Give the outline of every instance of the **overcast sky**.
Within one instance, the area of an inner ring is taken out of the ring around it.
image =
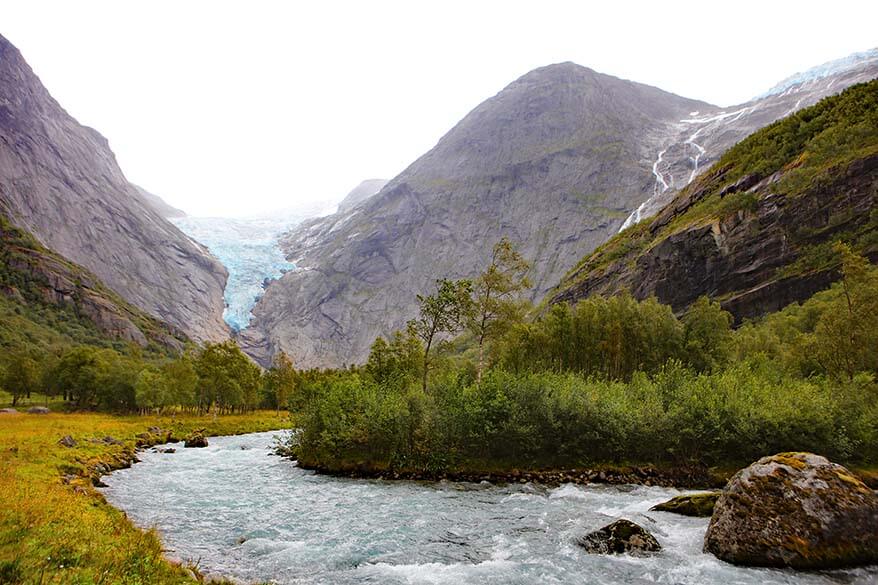
[[[4,2],[0,32],[16,45],[53,95],[78,120],[97,129],[108,138],[128,178],[194,215],[243,215],[295,205],[297,201],[339,199],[364,178],[391,178],[424,152],[473,107],[534,67],[567,60],[604,72],[724,106],[748,100],[789,75],[831,59],[878,46],[878,1],[791,2],[770,0],[722,2],[512,2],[382,2],[375,0],[354,2],[78,1],[21,0]]]

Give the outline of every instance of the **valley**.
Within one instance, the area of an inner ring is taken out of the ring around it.
[[[873,583],[878,574],[878,59],[874,48],[795,73],[749,101],[722,107],[566,61],[521,70],[456,114],[437,141],[390,179],[365,179],[343,197],[336,185],[370,175],[373,154],[392,147],[391,130],[431,115],[425,102],[398,120],[381,119],[368,147],[351,155],[348,107],[366,117],[413,68],[345,82],[343,93],[328,91],[337,78],[333,67],[265,72],[257,63],[205,51],[137,117],[179,99],[189,118],[151,144],[154,165],[174,141],[222,140],[212,182],[181,160],[167,166],[164,184],[187,184],[209,212],[232,192],[237,216],[195,215],[127,179],[106,137],[79,122],[52,96],[15,46],[0,35],[0,585],[7,583],[579,583]],[[276,96],[252,81],[277,75],[314,101],[289,103],[261,118]],[[240,165],[252,186],[281,175],[273,212],[254,213],[262,192],[234,191]],[[186,80],[222,70],[222,82],[206,101],[188,103]],[[652,506],[696,493],[673,513]],[[321,127],[320,139],[304,144],[311,124]],[[227,120],[200,114],[218,104]],[[449,99],[461,86],[439,87]]]

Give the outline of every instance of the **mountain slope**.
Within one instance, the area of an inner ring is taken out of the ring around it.
[[[0,200],[2,210],[12,223],[34,235],[44,246],[87,269],[126,300],[150,314],[177,327],[196,340],[221,340],[229,335],[222,318],[225,269],[201,246],[196,244],[147,205],[134,187],[125,179],[105,138],[92,129],[80,125],[52,98],[17,51],[6,39],[0,36]]]
[[[187,214],[183,211],[170,205],[160,197],[136,185],[133,185],[136,191],[149,207],[150,207],[161,216],[168,219],[186,217]]]
[[[338,205],[338,211],[343,213],[347,212],[376,194],[387,184],[388,180],[378,179],[369,179],[363,181],[349,193]]]
[[[0,214],[0,336],[0,344],[10,343],[19,347],[41,339],[68,338],[80,341],[97,341],[104,344],[108,338],[132,343],[145,347],[153,343],[165,348],[181,349],[187,338],[182,332],[146,314],[127,303],[101,283],[93,274],[40,245],[34,238],[22,230],[13,226]]]
[[[254,310],[255,320],[241,337],[251,353],[264,361],[281,348],[305,366],[334,366],[363,360],[374,337],[399,327],[416,312],[415,295],[427,291],[437,277],[471,277],[485,265],[492,245],[503,236],[509,237],[533,263],[531,297],[540,298],[577,259],[616,232],[627,215],[652,193],[652,154],[675,122],[690,112],[711,107],[650,87],[604,75],[569,62],[531,71],[473,110],[434,147],[365,203],[294,231],[281,241],[286,253],[300,268],[270,285]]]
[[[822,98],[833,95],[854,84],[870,81],[878,76],[878,48],[823,64],[785,79],[763,95],[745,103],[727,108],[710,108],[692,112],[672,126],[672,130],[656,152],[654,164],[655,183],[652,197],[642,203],[625,221],[624,228],[656,213],[674,197],[676,193],[690,183],[731,147],[757,130],[777,120],[816,103]]]
[[[851,88],[769,126],[738,144],[651,220],[623,231],[572,270],[552,297],[551,302],[569,302],[594,294],[609,295],[627,289],[638,298],[653,296],[681,311],[702,294],[718,299],[738,319],[754,317],[807,298],[837,278],[837,261],[831,245],[841,239],[872,259],[878,259],[878,79]]]

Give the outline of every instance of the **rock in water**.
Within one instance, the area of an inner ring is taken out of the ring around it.
[[[186,438],[184,443],[184,447],[189,448],[202,448],[208,446],[208,442],[204,434],[204,428],[199,430],[195,431]]]
[[[577,544],[592,554],[642,553],[660,551],[661,547],[655,537],[642,527],[628,520],[620,519],[607,526],[586,535],[577,540]]]
[[[824,569],[878,563],[878,496],[844,467],[833,463],[823,457],[809,453],[783,453],[763,458],[735,474],[724,489],[716,505],[705,539],[704,549],[721,559],[736,564],[758,566],[789,567],[799,569]]]
[[[650,508],[650,511],[661,511],[696,517],[711,517],[716,502],[721,492],[708,493],[688,494],[675,497],[665,502],[656,505]]]

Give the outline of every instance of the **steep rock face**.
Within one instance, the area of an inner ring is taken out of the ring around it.
[[[150,207],[160,215],[165,218],[179,218],[186,217],[187,214],[183,211],[170,205],[160,197],[136,185],[133,185],[136,191],[146,203]]]
[[[472,277],[486,265],[492,245],[503,236],[509,237],[533,264],[531,298],[540,298],[584,251],[590,250],[617,231],[628,214],[653,192],[652,154],[675,122],[692,111],[710,107],[654,88],[603,75],[571,63],[543,67],[524,76],[472,111],[434,147],[365,203],[322,220],[309,222],[282,239],[282,247],[300,268],[271,284],[254,310],[255,321],[241,337],[251,353],[264,361],[279,348],[294,356],[300,365],[332,366],[363,361],[374,338],[401,326],[416,313],[416,294],[427,292],[437,277]]]
[[[349,193],[338,205],[338,212],[343,213],[347,212],[376,194],[386,185],[388,181],[383,179],[369,179],[362,182]]]
[[[825,569],[876,563],[878,559],[878,496],[843,466],[832,463],[823,457],[809,453],[783,453],[763,458],[737,473],[729,482],[718,499],[705,538],[705,550],[728,562],[745,565],[787,567],[802,569]]]
[[[125,179],[106,140],[94,130],[80,125],[51,97],[17,51],[6,39],[0,37],[0,201],[4,212],[14,224],[33,234],[43,245],[87,269],[125,299],[150,314],[177,327],[196,340],[221,340],[229,335],[222,318],[225,268],[201,246],[196,244],[147,205],[135,187]]]
[[[716,167],[681,193],[653,219],[623,232],[574,268],[551,297],[551,302],[571,302],[595,294],[610,295],[626,289],[639,299],[653,295],[679,312],[703,294],[716,299],[739,320],[758,316],[810,297],[839,277],[829,251],[833,242],[844,239],[870,258],[878,258],[874,235],[878,229],[878,215],[874,211],[878,197],[878,80],[851,89],[772,127],[755,134],[731,150]],[[780,157],[784,144],[788,150]]]

